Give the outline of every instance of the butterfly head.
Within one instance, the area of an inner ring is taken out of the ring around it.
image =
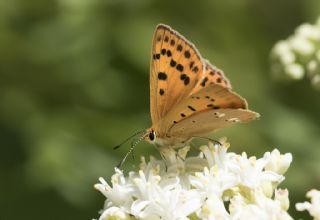
[[[155,130],[152,128],[151,128],[147,130],[145,136],[145,140],[150,143],[152,144],[156,143],[157,136]]]

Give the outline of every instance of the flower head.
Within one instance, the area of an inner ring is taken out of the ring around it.
[[[240,155],[226,151],[230,145],[223,140],[221,145],[211,143],[200,147],[201,154],[188,157],[189,146],[176,151],[171,148],[161,150],[162,161],[151,157],[148,163],[143,157],[141,160],[140,171],[132,171],[126,176],[123,172],[117,169],[111,179],[111,186],[101,177],[99,183],[94,186],[107,198],[99,220],[112,219],[151,219],[174,220],[199,219],[243,219],[257,216],[261,219],[292,219],[287,212],[289,204],[287,191],[277,190],[277,185],[284,180],[283,174],[289,166],[291,161],[290,154],[281,155],[279,151],[267,152],[263,158],[248,157],[245,152]]]
[[[272,63],[271,70],[273,75],[277,78],[284,79],[299,80],[306,76],[310,78],[311,83],[314,88],[320,88],[320,23],[319,25],[320,17],[316,23],[317,24],[303,24],[296,28],[295,33],[286,40],[282,40],[276,43],[271,52],[271,57]]]

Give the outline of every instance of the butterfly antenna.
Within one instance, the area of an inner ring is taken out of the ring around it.
[[[118,145],[112,148],[114,149],[114,150],[119,148],[124,144],[134,137],[146,131],[144,130],[146,129],[139,131],[135,133],[126,139]]]
[[[143,140],[146,135],[147,134],[145,134],[141,136],[137,141],[132,143],[130,148],[126,155],[124,157],[116,167],[117,167],[119,170],[127,158],[133,151],[136,145],[142,140]]]

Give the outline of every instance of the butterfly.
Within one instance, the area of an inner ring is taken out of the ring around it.
[[[145,136],[145,140],[160,147],[165,146],[178,147],[189,141],[195,137],[204,136],[220,128],[228,127],[239,122],[247,122],[258,118],[259,114],[249,110],[246,100],[236,93],[232,91],[230,82],[224,75],[222,71],[211,64],[201,56],[196,47],[180,34],[167,25],[159,24],[156,28],[153,39],[151,56],[150,71],[150,106],[152,125],[147,131]]]
[[[159,24],[154,32],[151,55],[150,70],[150,106],[152,125],[149,129],[143,131],[143,135],[141,138],[159,147],[177,147],[182,146],[195,137],[203,137],[220,128],[228,127],[239,122],[247,122],[258,118],[259,114],[249,110],[246,100],[236,93],[232,91],[231,85],[229,81],[221,70],[209,63],[206,59],[202,58],[196,47],[180,34],[167,25]]]

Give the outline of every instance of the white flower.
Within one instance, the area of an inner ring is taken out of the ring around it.
[[[302,79],[304,75],[304,70],[302,66],[298,64],[294,63],[286,66],[285,67],[285,73],[293,79],[298,80],[298,79]]]
[[[280,54],[282,55],[278,58],[280,58],[280,62],[285,65],[287,64],[291,64],[294,63],[296,58],[295,59],[295,54],[291,51],[287,51],[286,53]]]
[[[298,80],[302,79],[305,75],[310,78],[311,81],[314,88],[320,88],[319,78],[314,76],[320,75],[320,16],[316,25],[308,24],[303,24],[296,28],[295,33],[286,40],[281,40],[275,44],[271,51],[271,59],[272,63],[271,67],[272,75],[277,79],[289,79]]]
[[[287,211],[289,208],[290,203],[289,200],[289,193],[287,189],[276,189],[275,192],[275,200],[280,202],[281,207],[282,209]]]
[[[289,42],[293,50],[294,51],[302,56],[309,56],[313,54],[314,53],[316,48],[315,47],[313,43],[308,40],[305,36],[301,36],[297,35],[289,39]]]
[[[238,182],[238,180],[237,176],[231,173],[218,170],[217,167],[213,167],[209,169],[205,167],[203,172],[198,172],[191,176],[190,177],[190,181],[192,186],[198,190],[199,192],[207,195],[207,197],[213,194],[222,197],[224,191],[235,186],[237,186]]]
[[[287,153],[283,155],[280,154],[279,150],[275,149],[271,152],[272,153],[266,152],[264,155],[264,157],[267,161],[265,168],[267,170],[275,172],[282,175],[283,174],[286,172],[290,165],[292,161],[292,154],[288,153]]]
[[[182,188],[179,182],[179,178],[174,178],[166,179],[162,182],[160,177],[150,176],[148,181],[141,170],[140,172],[141,178],[137,178],[134,180],[139,191],[138,198],[132,205],[132,214],[137,217],[142,219],[149,218],[159,217],[161,219],[186,219],[186,217],[197,210],[200,206],[200,196],[193,190],[186,190]]]
[[[281,54],[286,53],[291,51],[291,49],[290,45],[287,41],[281,40],[283,41],[279,41],[278,44],[277,42],[273,49],[273,52],[276,54]]]
[[[312,203],[308,202],[298,203],[296,204],[296,208],[298,211],[302,211],[307,210],[312,217],[314,217],[315,220],[320,220],[320,191],[313,189],[314,190],[310,190],[307,194],[307,197],[310,198],[311,202]]]
[[[285,41],[279,41],[274,47],[272,54],[275,59],[279,58],[281,63],[284,65],[294,63],[295,61],[295,55],[292,51],[292,49],[289,43]]]
[[[120,170],[116,169],[116,173],[112,176],[112,188],[103,178],[99,178],[99,179],[101,183],[100,184],[96,184],[95,187],[97,189],[101,192],[111,201],[113,202],[109,203],[106,203],[106,207],[119,206],[121,205],[122,209],[127,211],[127,213],[130,209],[130,205],[133,201],[132,195],[134,190],[132,183],[128,179],[124,177],[123,173]]]
[[[244,152],[241,157],[238,157],[240,170],[238,172],[240,180],[240,181],[239,185],[242,186],[247,187],[251,189],[262,189],[266,196],[271,196],[273,190],[272,186],[274,183],[278,184],[284,180],[284,177],[281,175],[272,171],[265,170],[265,166],[266,166],[268,161],[264,158],[257,159],[254,157],[247,158],[247,156]]]
[[[319,41],[320,39],[320,29],[316,26],[309,24],[302,24],[297,28],[296,33],[297,35],[310,40],[315,41]]]
[[[290,215],[283,209],[280,202],[276,200],[269,198],[265,197],[263,193],[257,190],[252,196],[251,200],[240,195],[235,196],[231,201],[230,207],[230,211],[232,215],[232,219],[237,220],[259,219],[260,220],[271,220],[269,219],[279,220],[292,219]]]
[[[226,141],[227,140],[223,139],[219,142],[223,145],[219,145],[217,144],[213,145],[210,141],[207,146],[201,146],[200,149],[206,159],[209,168],[216,166],[220,169],[225,170],[232,169],[232,167],[236,161],[235,162],[235,158],[236,154],[232,153],[227,153],[228,147],[229,149],[229,143],[226,143]]]
[[[227,152],[229,144],[222,140],[220,145],[210,143],[206,146],[200,146],[201,153],[197,156],[187,156],[189,146],[176,151],[171,148],[161,150],[163,161],[152,158],[148,162],[142,157],[139,172],[131,171],[126,177],[123,172],[117,169],[111,179],[111,186],[102,177],[99,184],[94,186],[107,198],[99,220],[124,219],[137,219],[182,220],[193,219],[232,220],[248,218],[253,219],[291,219],[287,212],[289,204],[287,191],[276,190],[277,185],[284,179],[282,175],[289,166],[291,161],[289,154],[281,155],[277,150],[267,154],[262,158],[249,157],[244,153],[240,155]]]
[[[227,220],[231,219],[231,217],[224,204],[224,202],[220,197],[213,195],[206,199],[202,205],[200,210],[198,210],[197,215],[198,217],[202,219],[215,220]]]
[[[129,220],[131,219],[129,215],[124,212],[121,208],[117,207],[111,207],[107,209],[102,213],[102,214],[99,219],[100,220]]]

